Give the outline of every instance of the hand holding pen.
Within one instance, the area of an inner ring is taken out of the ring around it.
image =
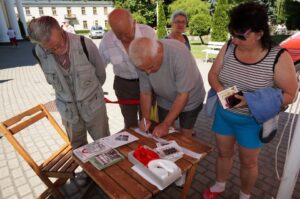
[[[149,130],[150,126],[151,126],[151,122],[145,118],[144,118],[140,121],[139,126],[139,128],[148,134],[149,132],[150,134]]]

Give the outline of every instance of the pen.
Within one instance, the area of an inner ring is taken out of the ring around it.
[[[146,122],[146,118],[143,118],[145,129],[146,129],[146,125],[147,127],[146,123],[147,124]],[[146,135],[147,133],[148,135],[148,130],[146,130]]]

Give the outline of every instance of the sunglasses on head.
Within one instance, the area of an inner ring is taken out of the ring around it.
[[[249,32],[251,32],[251,29],[248,29],[247,31],[241,34],[232,32],[230,33],[231,35],[231,37],[236,38],[240,40],[246,41],[244,40],[248,39],[246,37]]]

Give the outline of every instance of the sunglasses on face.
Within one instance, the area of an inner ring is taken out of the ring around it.
[[[245,33],[241,34],[232,32],[230,33],[232,38],[237,38],[237,39],[245,41],[247,39],[247,35],[251,32],[251,29],[248,29]]]

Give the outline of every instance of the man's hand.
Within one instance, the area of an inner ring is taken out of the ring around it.
[[[142,131],[147,132],[148,132],[151,125],[151,121],[144,118],[140,120],[139,123],[139,127]]]
[[[168,125],[165,123],[161,123],[155,127],[153,133],[153,135],[157,137],[161,137],[168,134],[169,130],[169,125]]]

